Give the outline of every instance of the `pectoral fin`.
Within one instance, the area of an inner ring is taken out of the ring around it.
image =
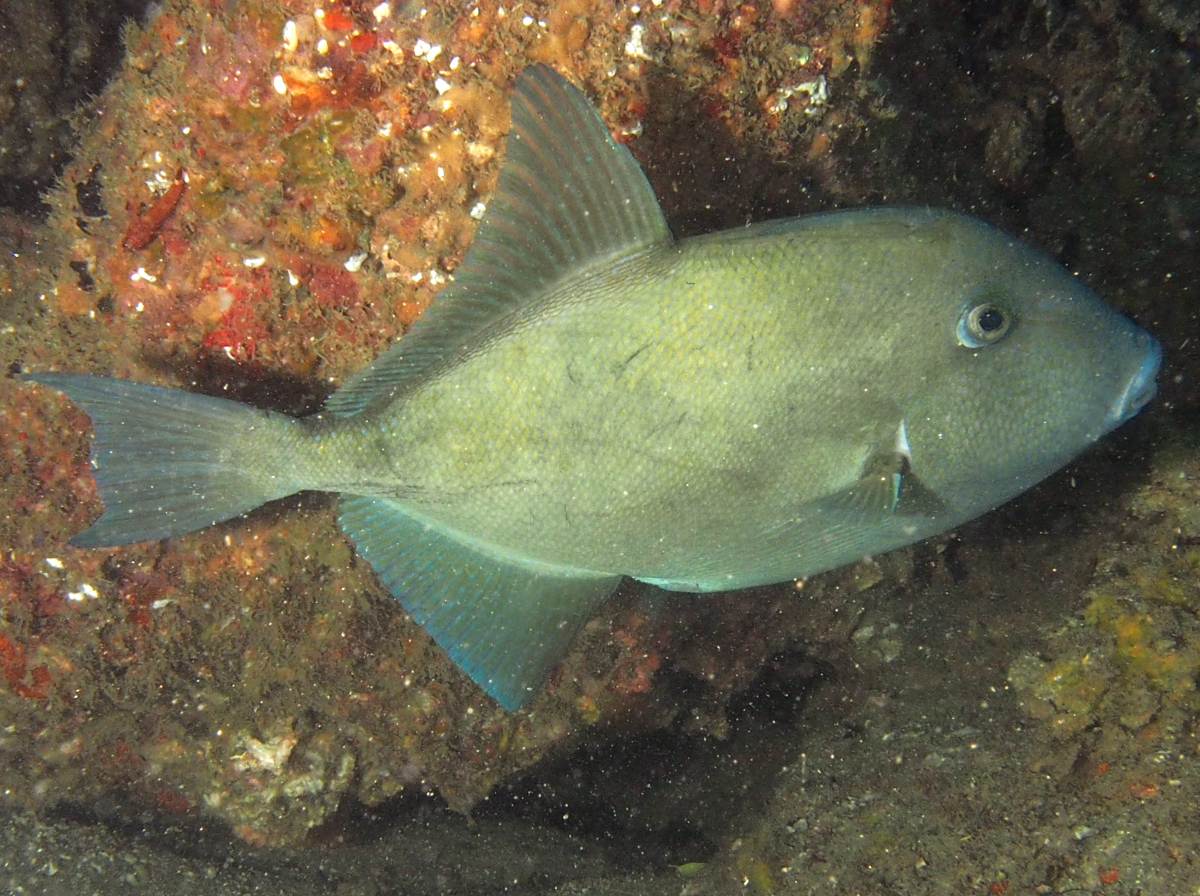
[[[343,497],[339,522],[391,591],[460,668],[507,710],[515,710],[525,703],[567,651],[577,632],[618,585],[620,576],[602,576],[495,556],[410,516],[397,502],[387,498]]]
[[[894,444],[882,447],[868,456],[862,467],[859,479],[848,487],[823,499],[822,504],[835,512],[848,514],[850,518],[868,521],[884,516],[936,516],[945,511],[945,504],[934,492],[923,484],[913,470],[913,460],[905,424],[902,420],[897,427]]]

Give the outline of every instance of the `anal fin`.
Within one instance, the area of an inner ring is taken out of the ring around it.
[[[508,711],[523,706],[566,652],[578,631],[616,587],[621,577],[543,567],[495,557],[409,515],[398,502],[383,497],[342,497],[340,523],[394,595],[462,670]]]

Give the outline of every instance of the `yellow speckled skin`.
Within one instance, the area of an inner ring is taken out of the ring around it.
[[[943,530],[1006,500],[1056,469],[1114,425],[1125,386],[1145,362],[1152,340],[1049,259],[965,215],[915,210],[875,210],[779,222],[660,247],[565,278],[480,339],[463,360],[430,379],[406,400],[323,431],[321,456],[301,450],[305,487],[397,497],[415,515],[504,557],[632,576],[678,589],[715,590],[803,576]],[[936,514],[856,514],[838,507],[835,495],[857,481],[870,454],[893,447],[902,422],[911,448],[911,473],[944,503]],[[955,336],[964,309],[983,300],[1011,310],[1013,330],[997,345],[968,349]]]

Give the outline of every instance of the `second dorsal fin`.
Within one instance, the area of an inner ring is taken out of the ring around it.
[[[537,64],[525,70],[517,80],[512,103],[512,126],[507,142],[507,154],[495,192],[469,250],[451,282],[401,341],[349,380],[327,403],[328,411],[347,416],[394,401],[434,367],[453,360],[473,344],[478,335],[541,293],[548,285],[588,264],[629,254],[672,239],[648,180],[630,152],[613,140],[605,124],[584,94],[548,67]]]

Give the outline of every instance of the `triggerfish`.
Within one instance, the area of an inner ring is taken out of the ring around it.
[[[963,213],[915,208],[876,208],[773,221],[688,239],[674,240],[643,171],[580,91],[546,67],[533,66],[517,78],[506,155],[497,186],[465,259],[426,313],[398,343],[345,383],[316,415],[298,419],[223,399],[92,375],[42,371],[27,378],[67,394],[93,421],[92,467],[105,512],[72,543],[91,548],[167,538],[212,525],[304,489],[339,493],[341,526],[397,599],[473,680],[508,710],[522,706],[568,649],[575,634],[625,576],[672,591],[712,592],[801,578],[945,531],[1023,492],[1137,413],[1154,396],[1160,345],[1049,257]]]

